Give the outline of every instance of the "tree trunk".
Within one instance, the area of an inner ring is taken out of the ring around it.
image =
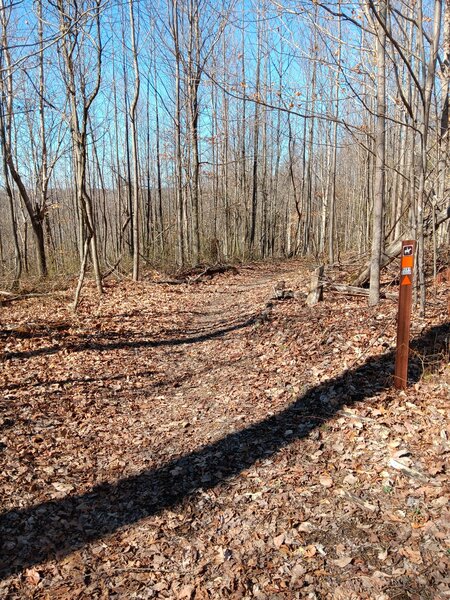
[[[132,133],[132,150],[133,172],[133,237],[133,281],[139,281],[140,257],[140,223],[139,190],[139,169],[138,140],[137,125],[136,121],[137,113],[136,109],[139,98],[140,88],[140,79],[137,52],[134,14],[133,5],[133,0],[129,0],[130,35],[131,39],[131,47],[133,58],[134,77],[135,79],[133,99],[130,108],[130,117]]]
[[[383,231],[383,224],[385,197],[385,145],[386,127],[385,123],[386,101],[386,75],[385,71],[386,41],[385,27],[377,25],[376,53],[377,67],[377,115],[375,149],[376,156],[375,169],[375,187],[372,226],[372,238],[369,306],[375,306],[380,300],[380,266],[384,236]],[[384,25],[386,21],[386,0],[379,0],[379,18]]]

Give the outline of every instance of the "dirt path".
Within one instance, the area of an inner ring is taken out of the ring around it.
[[[304,267],[300,263],[276,264],[243,268],[238,275],[234,276],[224,286],[222,280],[212,280],[208,286],[204,286],[197,295],[195,286],[187,291],[185,301],[190,305],[193,301],[198,303],[194,311],[194,318],[198,316],[200,325],[205,321],[213,327],[219,327],[225,323],[229,315],[231,321],[242,316],[256,314],[264,309],[266,303],[273,294],[275,285],[281,281],[285,281],[288,286],[299,288],[304,271]]]
[[[42,305],[35,299],[15,305],[2,319],[16,328],[3,331],[0,414],[1,507],[0,596],[7,598],[174,598],[197,600],[209,598],[401,598],[444,598],[448,586],[448,479],[446,471],[449,390],[445,372],[421,381],[419,368],[411,373],[417,383],[403,396],[390,389],[391,347],[395,333],[395,304],[387,301],[374,311],[361,300],[329,297],[313,310],[299,300],[275,303],[268,319],[258,319],[279,280],[296,291],[304,289],[305,269],[297,262],[245,267],[197,285],[162,286],[151,283],[111,282],[100,303],[92,289],[86,294],[76,319],[57,298]],[[424,322],[414,321],[418,336],[413,349],[422,361],[427,354],[438,372],[447,331],[445,289],[433,298],[434,313]]]

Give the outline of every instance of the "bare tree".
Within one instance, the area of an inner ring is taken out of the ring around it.
[[[34,237],[37,257],[38,274],[42,277],[47,276],[47,265],[43,225],[45,210],[45,203],[34,201],[19,170],[12,146],[12,131],[15,113],[14,96],[14,70],[9,49],[8,27],[11,15],[12,4],[6,4],[5,0],[0,0],[1,43],[0,58],[0,96],[2,121],[0,125],[0,139],[4,160],[5,181],[10,177],[16,185],[30,220]],[[8,197],[11,190],[9,186]]]
[[[127,248],[133,260],[133,277],[138,278],[142,261],[183,265],[206,260],[310,254],[339,261],[340,253],[356,249],[371,254],[372,269],[364,267],[356,281],[362,285],[372,276],[370,302],[377,302],[381,268],[398,252],[401,236],[418,236],[420,296],[424,294],[425,243],[432,236],[436,270],[440,244],[449,237],[443,224],[448,188],[449,3],[445,3],[443,36],[441,32],[443,1],[405,3],[398,0],[366,0],[349,7],[345,2],[270,0],[254,10],[247,3],[164,0],[150,6],[130,0],[119,7],[107,0],[57,0],[52,4],[37,0],[29,16],[29,44],[22,46],[17,24],[23,10],[15,3],[1,0],[0,99],[0,148],[2,164],[0,183],[8,211],[0,211],[0,254],[11,273],[34,266],[28,256],[31,245],[44,255],[36,270],[69,271],[77,249],[81,266],[77,298],[89,263],[101,290],[100,264],[121,271]],[[108,69],[101,68],[104,51],[110,58]]]
[[[86,229],[79,232],[84,236],[83,246],[83,257],[81,262],[79,279],[74,300],[74,310],[76,310],[86,270],[88,254],[90,249],[98,293],[103,293],[97,245],[97,236],[92,199],[87,186],[87,129],[89,112],[100,88],[101,79],[102,47],[100,16],[101,12],[101,0],[90,0],[80,3],[70,0],[57,0],[57,7],[61,36],[60,47],[64,62],[63,67],[63,76],[70,107],[69,119],[72,142],[77,203],[82,216],[82,223]],[[85,63],[86,56],[90,51],[88,40],[94,45],[94,65]],[[90,80],[93,72],[93,81]]]
[[[372,242],[370,272],[370,282],[369,303],[370,307],[378,304],[380,297],[380,267],[381,255],[383,250],[384,230],[383,226],[385,206],[385,166],[386,154],[385,150],[386,132],[386,120],[385,116],[386,108],[386,14],[387,9],[385,0],[378,0],[378,15],[380,22],[376,21],[376,54],[377,72],[376,105],[375,164],[375,186],[372,228]]]
[[[140,87],[140,79],[136,38],[136,32],[134,12],[134,4],[133,0],[129,0],[129,9],[130,29],[131,47],[133,59],[134,77],[134,93],[130,109],[130,114],[132,138],[133,183],[133,279],[138,282],[139,276],[140,252],[140,216],[139,193],[139,160],[138,143],[137,120],[137,104],[139,99]]]

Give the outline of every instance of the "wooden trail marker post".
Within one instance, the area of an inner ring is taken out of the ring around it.
[[[416,243],[415,239],[402,241],[401,262],[400,285],[397,324],[397,343],[394,382],[395,389],[406,389],[407,385],[409,345],[412,297],[412,287],[415,257]]]

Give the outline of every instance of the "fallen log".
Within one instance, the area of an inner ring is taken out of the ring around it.
[[[323,299],[323,292],[324,288],[330,291],[346,295],[364,297],[368,297],[369,293],[369,289],[360,287],[334,283],[334,282],[323,279],[323,273],[324,267],[322,266],[315,270],[312,275],[309,291],[306,302],[309,306],[313,306]],[[380,298],[397,299],[398,295],[394,293],[384,292],[380,292]]]
[[[208,266],[200,265],[176,274],[174,279],[168,279],[151,281],[152,284],[160,284],[177,285],[197,283],[206,278],[212,279],[217,274],[221,274],[230,271],[234,274],[238,274],[239,270],[234,265],[222,264],[217,265],[212,265]]]
[[[397,239],[387,246],[381,258],[380,268],[384,268],[401,253],[403,236],[401,238]],[[424,226],[424,236],[427,237],[431,235],[443,222],[450,218],[450,206],[436,214],[435,222],[433,228],[433,220],[431,216],[426,220]],[[365,267],[360,272],[352,282],[352,286],[360,287],[368,283],[370,278],[370,263],[366,263]]]
[[[235,266],[226,264],[224,265],[218,265],[208,266],[197,275],[194,277],[187,277],[189,283],[194,283],[198,282],[205,277],[211,278],[215,275],[224,273],[230,270],[234,274],[238,274],[238,270]]]
[[[3,291],[0,291],[0,295],[5,297],[0,299],[0,305],[8,304],[14,301],[32,298],[44,297],[53,295],[56,292],[40,293],[33,293],[15,294]]]
[[[158,280],[152,281],[149,283],[157,285],[161,284],[174,285],[181,285],[186,284],[186,281],[179,279],[167,279],[163,280]]]
[[[369,289],[353,286],[340,284],[336,284],[331,282],[323,281],[322,284],[326,289],[332,291],[346,295],[361,296],[368,297],[369,293]],[[397,299],[398,295],[394,293],[384,292],[380,291],[380,297],[390,299]]]

